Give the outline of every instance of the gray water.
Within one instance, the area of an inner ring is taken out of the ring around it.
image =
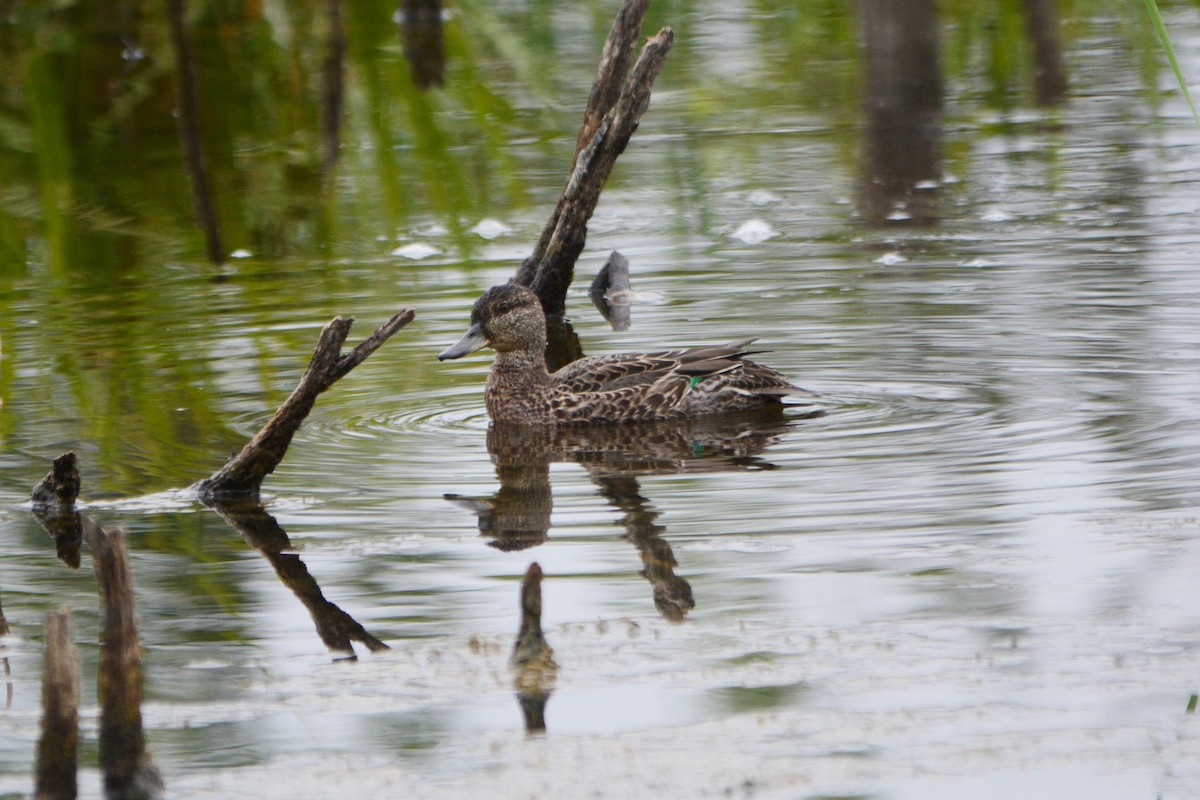
[[[533,140],[513,140],[502,148],[536,190],[528,203],[480,200],[461,227],[496,218],[508,229],[494,238],[450,231],[436,211],[417,209],[392,233],[375,217],[343,226],[344,248],[321,259],[244,251],[220,268],[171,256],[158,269],[66,280],[36,258],[2,285],[4,405],[0,412],[0,600],[13,634],[0,639],[7,699],[0,717],[0,795],[30,794],[45,613],[64,604],[73,611],[84,672],[84,794],[96,797],[96,594],[89,561],[70,571],[28,512],[27,492],[63,450],[80,455],[85,514],[128,532],[145,655],[147,740],[172,797],[567,797],[1188,798],[1200,795],[1199,721],[1187,706],[1200,687],[1200,232],[1200,134],[1165,70],[1150,97],[1119,44],[1100,34],[1072,42],[1073,92],[1062,110],[985,110],[972,72],[950,83],[936,225],[867,227],[858,215],[852,108],[826,113],[769,101],[724,115],[702,111],[712,85],[676,77],[655,98],[598,209],[567,307],[588,354],[760,336],[765,361],[820,396],[783,418],[634,437],[587,435],[490,452],[482,394],[487,356],[439,365],[433,356],[460,334],[475,296],[510,275],[536,238],[565,168]],[[355,341],[403,306],[418,318],[322,398],[264,489],[266,504],[326,596],[392,649],[345,662],[324,647],[305,608],[229,525],[181,491],[257,430],[294,384],[322,324],[336,313],[356,316]],[[526,735],[507,662],[517,623],[518,580],[533,560],[546,572],[544,626],[560,667],[543,734]],[[636,295],[630,331],[614,333],[587,301],[586,284],[614,248],[630,258]],[[740,31],[749,41],[727,68],[774,87],[755,62],[757,28],[696,14],[693,59],[717,51],[716,36]],[[1200,74],[1194,14],[1171,18],[1186,73]],[[345,195],[369,203],[367,171],[348,167]],[[694,609],[655,602],[662,588],[690,592]],[[563,35],[590,65],[594,34]],[[497,529],[526,531],[525,547],[504,549]],[[495,509],[492,528],[451,493]],[[391,252],[415,242],[440,252],[413,260]],[[552,149],[570,156],[572,116]]]

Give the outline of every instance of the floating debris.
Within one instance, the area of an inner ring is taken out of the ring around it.
[[[781,202],[783,198],[779,195],[768,190],[758,189],[748,193],[747,200],[752,204],[756,206],[765,206]]]
[[[418,242],[414,242],[398,247],[391,251],[391,255],[400,257],[415,261],[420,260],[436,255],[440,255],[442,251],[428,244]]]
[[[1015,215],[1002,209],[994,209],[982,214],[981,220],[988,222],[1007,222],[1016,219]]]
[[[490,218],[485,218],[475,225],[470,231],[487,240],[493,240],[512,231],[511,227],[497,220]]]
[[[738,239],[748,244],[757,244],[779,235],[779,231],[772,228],[769,224],[758,218],[754,218],[745,222],[732,234],[733,238]]]

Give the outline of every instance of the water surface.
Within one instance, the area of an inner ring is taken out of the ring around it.
[[[507,440],[489,428],[482,401],[486,356],[440,365],[433,356],[460,334],[477,294],[508,277],[535,240],[563,177],[579,106],[611,13],[464,8],[449,38],[451,79],[442,94],[404,93],[404,63],[388,21],[374,42],[354,18],[343,150],[334,188],[314,189],[311,142],[222,105],[228,149],[213,156],[230,260],[206,263],[170,127],[157,117],[169,203],[156,205],[152,176],[111,177],[79,154],[61,175],[45,150],[19,186],[40,209],[54,180],[72,183],[76,202],[51,213],[8,199],[3,219],[25,231],[0,280],[0,530],[6,705],[0,716],[0,794],[30,794],[45,613],[64,604],[73,611],[84,668],[84,792],[96,796],[96,591],[88,557],[71,571],[27,511],[28,491],[63,450],[80,455],[85,514],[128,531],[145,649],[147,741],[172,796],[431,796],[528,795],[951,798],[1188,798],[1200,793],[1196,716],[1186,711],[1200,672],[1200,273],[1199,134],[1165,72],[1148,86],[1138,63],[1136,17],[1068,18],[1071,93],[1060,109],[1034,109],[1015,75],[999,75],[968,15],[945,11],[946,103],[933,223],[868,226],[861,215],[859,59],[852,20],[833,7],[807,17],[770,5],[656,9],[680,34],[651,109],[603,195],[567,306],[588,354],[760,336],[766,361],[821,397],[781,418],[648,432]],[[417,319],[322,398],[265,488],[266,507],[326,597],[391,648],[348,662],[327,651],[306,608],[229,522],[180,493],[258,429],[294,384],[325,321],[351,314],[362,337],[400,307],[415,307]],[[560,667],[542,735],[526,736],[508,668],[520,577],[533,560],[545,570],[545,627]],[[271,44],[272,80],[244,103],[311,112],[273,82],[320,21],[269,6],[253,35]],[[585,285],[614,248],[630,258],[637,297],[630,331],[614,333],[588,303]],[[1188,75],[1200,74],[1195,21],[1184,8],[1168,19]],[[156,97],[164,51],[125,74]],[[215,42],[200,40],[201,77],[220,76]],[[417,260],[392,253],[414,243],[439,251]],[[484,71],[477,96],[464,91],[467,67]],[[64,56],[21,49],[32,66]],[[150,138],[148,109],[134,127]]]

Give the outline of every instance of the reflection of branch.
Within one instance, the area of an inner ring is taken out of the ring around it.
[[[135,613],[132,583],[124,535],[119,528],[106,533],[99,525],[74,510],[81,483],[74,453],[69,452],[55,459],[52,469],[31,493],[35,518],[56,540],[62,557],[62,535],[87,536],[98,585],[102,620],[100,661],[97,687],[101,708],[100,731],[100,760],[106,796],[135,799],[162,797],[162,779],[146,751],[141,709],[143,694],[140,644]],[[50,616],[47,627],[43,734],[39,744],[37,797],[75,797],[75,754],[78,695],[78,665],[69,641],[69,615],[65,611]],[[73,553],[74,567],[79,565],[78,539]]]
[[[73,800],[77,795],[77,780],[78,714],[80,673],[77,653],[71,641],[71,616],[69,610],[61,609],[47,615],[45,657],[43,671],[42,712],[41,731],[38,742],[35,772],[35,797],[41,800]]]
[[[187,172],[190,180],[196,217],[205,236],[208,259],[217,264],[224,262],[224,252],[200,135],[199,108],[195,65],[188,37],[186,0],[167,0],[167,13],[176,68],[178,100],[178,119]]]
[[[566,293],[573,278],[574,265],[585,243],[588,222],[598,202],[601,190],[648,106],[652,86],[673,43],[674,33],[666,27],[647,41],[635,65],[626,75],[648,0],[627,0],[609,34],[581,128],[569,178],[532,254],[522,264],[512,280],[533,289],[537,293],[548,316],[563,316]]]
[[[284,551],[291,549],[291,543],[286,533],[274,518],[260,504],[247,502],[238,504],[210,503],[211,507],[241,534],[247,543],[265,557],[275,570],[279,578],[306,607],[316,626],[317,633],[325,645],[332,651],[353,655],[352,642],[359,642],[373,652],[389,649],[387,645],[366,631],[361,624],[335,604],[325,598],[317,582],[298,555]]]
[[[339,153],[344,88],[343,78],[346,44],[345,30],[340,0],[325,0],[328,24],[328,46],[322,68],[322,90],[321,94],[322,124],[321,166],[323,179],[327,181],[331,178]]]
[[[477,513],[480,532],[495,539],[489,544],[502,550],[524,549],[545,542],[550,525],[553,504],[549,465],[558,461],[582,465],[604,495],[621,513],[627,538],[637,547],[643,564],[643,575],[652,583],[656,608],[669,619],[680,620],[696,605],[689,582],[673,573],[677,563],[656,522],[658,514],[641,494],[636,475],[775,469],[759,455],[797,422],[776,408],[747,413],[700,419],[596,426],[524,426],[493,423],[487,431],[487,445],[501,489],[489,498],[468,498],[449,494],[445,497]]]
[[[937,221],[936,191],[923,185],[940,179],[941,114],[943,87],[939,56],[938,26],[935,0],[862,0],[860,15],[865,54],[865,158],[861,205],[867,224],[879,225],[896,223],[927,224]]]
[[[445,54],[441,0],[405,0],[401,3],[403,48],[414,83],[422,90],[442,85],[445,66]]]
[[[545,639],[541,625],[542,603],[541,583],[543,576],[540,566],[535,562],[529,566],[522,581],[520,602],[521,608],[520,626],[511,658],[518,701],[525,718],[527,732],[545,731],[544,710],[555,681],[557,666],[553,658],[553,650]]]
[[[117,528],[107,532],[91,520],[84,517],[83,523],[97,578],[102,612],[101,653],[98,682],[98,691],[101,708],[100,733],[100,762],[104,777],[105,794],[109,797],[136,798],[161,797],[163,789],[162,779],[146,752],[141,707],[143,696],[141,657],[131,578],[123,531]]]
[[[652,583],[655,605],[664,616],[673,621],[680,621],[696,606],[689,582],[673,573],[678,564],[668,543],[660,537],[666,528],[655,524],[658,514],[640,494],[640,485],[634,476],[603,476],[593,475],[593,479],[603,493],[624,514],[621,523],[626,529],[626,536],[638,549],[644,568],[642,574]]]
[[[233,497],[257,498],[262,482],[281,462],[294,435],[312,408],[318,396],[369,356],[389,338],[414,318],[412,310],[405,309],[395,315],[349,353],[343,355],[340,350],[351,329],[353,318],[335,317],[322,331],[311,359],[297,386],[271,419],[240,452],[231,457],[220,470],[193,487],[203,500]]]
[[[1061,104],[1066,94],[1068,86],[1058,33],[1058,21],[1056,8],[1053,0],[1024,0],[1027,34],[1033,43],[1035,103],[1043,107],[1052,107]]]

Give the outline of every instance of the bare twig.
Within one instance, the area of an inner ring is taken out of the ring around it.
[[[406,308],[395,315],[349,353],[341,354],[341,348],[349,334],[354,319],[337,317],[324,327],[308,366],[297,386],[264,427],[218,471],[193,487],[204,501],[226,497],[257,497],[262,482],[281,462],[294,435],[314,405],[317,397],[368,357],[415,316],[413,311]]]
[[[605,44],[578,136],[572,163],[572,170],[579,153],[591,139],[602,119],[616,103],[633,57],[644,19],[650,0],[628,0],[619,11]]]

